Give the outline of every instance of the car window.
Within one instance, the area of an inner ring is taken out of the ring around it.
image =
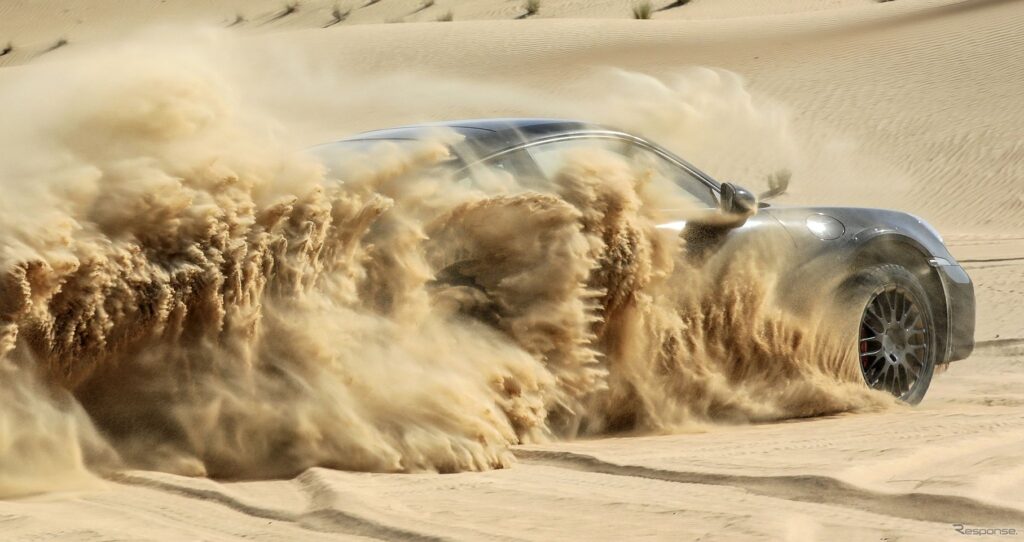
[[[485,166],[493,170],[504,172],[517,178],[523,178],[536,175],[535,171],[527,153],[522,149],[518,149],[510,152],[506,152],[491,158],[484,162]]]
[[[626,150],[626,142],[620,139],[606,138],[573,138],[533,146],[528,148],[530,154],[544,176],[548,179],[554,179],[565,166],[567,158],[573,151],[584,149],[597,149],[610,151],[623,157]]]
[[[631,143],[629,151],[631,162],[637,171],[648,175],[649,189],[656,193],[678,201],[673,205],[677,205],[685,201],[683,205],[693,208],[714,208],[717,204],[711,188],[702,180],[686,169],[645,146]]]
[[[481,162],[475,163],[461,172],[458,180],[459,184],[470,184],[489,193],[507,193],[520,191],[525,188],[532,188],[536,186],[540,175],[526,150],[520,148],[496,155]]]
[[[556,141],[529,147],[530,154],[546,178],[554,179],[566,164],[566,160],[575,149],[596,148],[613,152],[625,159],[639,180],[638,189],[645,193],[645,200],[658,202],[660,210],[673,214],[700,209],[715,208],[717,203],[710,186],[681,166],[645,146],[621,139],[604,137],[600,138],[578,138]]]

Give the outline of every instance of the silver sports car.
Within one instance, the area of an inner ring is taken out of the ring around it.
[[[798,304],[810,292],[823,292],[815,284],[839,284],[830,288],[830,299],[855,307],[852,318],[860,317],[857,353],[865,383],[914,405],[922,400],[937,365],[967,358],[974,348],[975,305],[972,281],[946,248],[938,232],[921,219],[903,212],[868,208],[771,206],[737,185],[717,181],[660,146],[636,136],[583,122],[545,119],[490,119],[417,125],[370,132],[314,148],[314,153],[323,157],[339,151],[358,151],[383,140],[400,144],[425,140],[444,130],[460,135],[451,145],[454,167],[469,171],[479,164],[507,171],[517,178],[541,178],[552,175],[543,158],[584,144],[624,154],[643,153],[695,203],[713,210],[712,219],[678,223],[693,258],[735,243],[747,242],[768,230],[784,232],[799,256],[786,265],[787,283],[801,286],[780,294]],[[765,196],[784,191],[784,186],[777,186]]]

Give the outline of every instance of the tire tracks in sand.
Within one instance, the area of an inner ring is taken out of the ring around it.
[[[420,542],[430,542],[447,540],[440,537],[388,525],[378,521],[332,507],[329,502],[333,497],[327,488],[316,482],[317,473],[310,469],[295,479],[310,496],[310,508],[305,512],[297,513],[260,506],[245,502],[218,487],[212,488],[196,487],[129,473],[114,473],[107,476],[110,481],[159,491],[175,495],[219,504],[241,514],[273,521],[290,523],[307,530],[366,537],[375,539]]]
[[[516,457],[522,462],[608,475],[650,479],[678,483],[734,487],[757,495],[786,500],[830,505],[888,516],[919,521],[947,524],[955,522],[979,525],[1007,524],[1012,525],[1024,525],[1024,511],[992,505],[963,497],[915,492],[899,494],[882,493],[864,489],[828,476],[810,475],[758,476],[732,474],[678,471],[631,465],[623,465],[605,461],[589,455],[560,451],[528,450],[515,450]]]

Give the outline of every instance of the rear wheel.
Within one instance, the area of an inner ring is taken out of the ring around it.
[[[889,264],[870,268],[860,273],[854,278],[852,292],[854,308],[859,310],[857,353],[861,372],[867,385],[874,389],[887,392],[907,403],[916,404],[922,400],[929,386],[935,368],[936,340],[934,321],[926,293],[914,275],[902,266]]]

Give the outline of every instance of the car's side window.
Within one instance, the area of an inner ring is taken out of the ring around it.
[[[501,154],[486,161],[486,166],[495,170],[506,172],[514,177],[520,178],[525,176],[534,175],[535,172],[528,154],[522,149],[519,149]]]
[[[645,146],[637,144],[631,144],[629,153],[632,163],[637,170],[649,173],[651,188],[664,195],[678,197],[688,201],[689,205],[701,208],[715,208],[717,203],[711,188],[704,182],[686,169]]]
[[[525,149],[519,148],[497,155],[472,165],[462,172],[462,176],[458,181],[459,185],[473,186],[491,193],[513,192],[531,185],[539,175],[533,162]]]
[[[684,212],[688,210],[714,208],[717,202],[710,186],[684,168],[644,145],[616,138],[602,137],[590,137],[561,140],[528,147],[530,154],[546,178],[554,179],[565,165],[568,153],[581,148],[595,148],[610,151],[622,157],[642,181],[638,188],[647,192],[651,200],[660,202],[664,207],[664,211],[677,211]]]
[[[575,150],[584,149],[596,149],[610,151],[623,157],[626,149],[626,142],[620,139],[588,137],[590,138],[575,138],[555,141],[532,146],[527,149],[544,176],[548,179],[554,179],[566,165],[567,156]]]

